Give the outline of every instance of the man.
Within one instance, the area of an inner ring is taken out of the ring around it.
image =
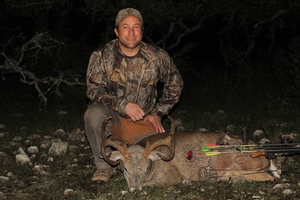
[[[113,172],[112,167],[101,158],[101,126],[103,121],[108,117],[113,116],[107,125],[106,132],[112,132],[112,139],[131,143],[133,144],[150,135],[165,132],[161,120],[179,100],[183,86],[182,77],[167,52],[159,48],[146,43],[142,42],[143,30],[143,20],[142,16],[138,10],[131,8],[120,10],[117,16],[114,31],[118,39],[113,40],[98,50],[92,53],[89,63],[86,76],[87,86],[87,97],[92,101],[85,113],[84,118],[86,134],[91,147],[97,169],[92,178],[92,181],[100,181],[107,182],[110,178]],[[157,85],[160,80],[164,86],[163,93],[159,100],[157,98]]]

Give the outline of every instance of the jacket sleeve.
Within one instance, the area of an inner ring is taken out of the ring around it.
[[[124,116],[126,115],[125,110],[125,108],[128,103],[125,99],[116,97],[117,96],[110,95],[107,91],[108,87],[108,82],[107,78],[108,76],[105,67],[103,62],[102,64],[102,55],[101,51],[97,51],[93,52],[90,58],[86,75],[87,90],[86,94],[89,99],[93,102],[103,103],[110,107],[113,110],[117,111],[120,115]]]
[[[168,53],[163,50],[159,53],[160,77],[160,81],[163,82],[163,91],[162,95],[159,99],[152,113],[154,113],[160,116],[161,117],[169,113],[169,112],[175,104],[179,101],[182,91],[184,83],[183,82],[181,75],[179,71],[173,62],[172,58],[170,57]]]

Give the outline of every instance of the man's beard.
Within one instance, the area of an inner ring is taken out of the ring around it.
[[[137,41],[134,43],[130,43],[130,44],[124,41],[119,39],[120,43],[125,47],[129,49],[134,49],[140,45],[141,41],[142,40]]]

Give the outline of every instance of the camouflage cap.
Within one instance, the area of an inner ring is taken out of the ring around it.
[[[125,8],[127,9],[123,9],[119,11],[117,16],[116,19],[115,25],[117,28],[118,23],[124,19],[129,16],[134,16],[138,18],[143,22],[143,19],[141,13],[137,10],[133,8]]]

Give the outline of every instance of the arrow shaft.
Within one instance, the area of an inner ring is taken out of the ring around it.
[[[239,154],[244,152],[238,152],[240,151],[234,152],[215,152],[211,151],[213,152],[205,152],[205,155],[208,156],[216,156],[222,154]]]
[[[258,152],[273,153],[300,153],[300,149],[285,149],[277,150],[279,149],[275,149],[271,150],[262,150],[256,151],[258,150],[240,151],[228,151],[224,152],[218,151],[208,151],[204,152],[206,156],[216,156],[222,154],[238,154],[245,153],[243,154],[252,153]]]
[[[203,145],[206,146],[210,148],[230,148],[247,147],[256,147],[260,148],[277,147],[275,148],[279,147],[283,147],[281,148],[287,147],[291,147],[289,146],[296,147],[297,149],[297,145],[300,149],[300,143],[289,143],[285,144],[257,144],[241,145],[223,145],[211,144],[207,144]]]
[[[252,150],[247,151],[247,150],[241,152],[247,152],[245,153],[254,152],[261,152],[272,153],[270,152],[275,153],[286,153],[291,152],[296,153],[300,153],[300,149],[299,148],[297,149],[270,149],[272,150],[268,149]]]
[[[200,149],[205,152],[211,150],[215,150],[219,149],[226,150],[226,149],[230,150],[247,151],[249,148],[250,146],[250,151],[290,151],[298,151],[300,150],[300,146],[290,145],[277,145],[275,144],[271,146],[271,145],[264,146],[260,145],[227,145],[221,146],[219,145],[213,146],[213,144],[208,144],[208,146],[205,145],[201,147],[200,145],[196,150],[200,150]]]

